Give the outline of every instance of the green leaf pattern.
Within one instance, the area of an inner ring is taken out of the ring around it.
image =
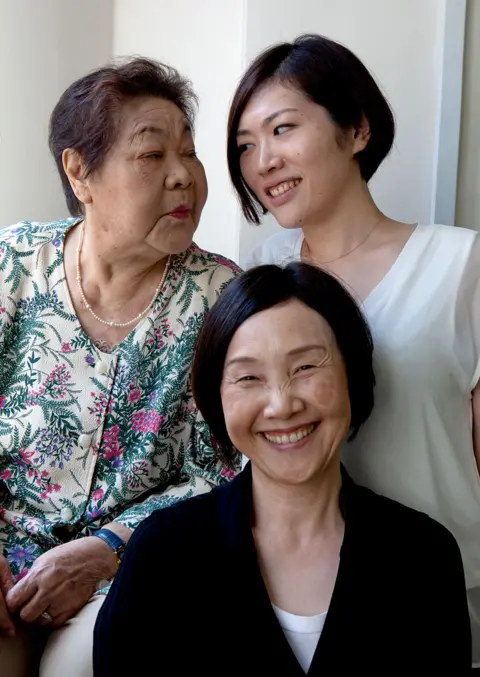
[[[0,551],[5,554],[17,579],[25,575],[38,555],[68,539],[85,536],[114,519],[133,529],[153,511],[207,490],[231,478],[238,469],[238,461],[230,467],[219,462],[211,448],[209,432],[194,403],[190,388],[190,369],[195,341],[206,312],[239,269],[227,259],[205,252],[193,244],[186,252],[174,257],[163,289],[150,313],[111,354],[102,353],[81,328],[71,304],[63,269],[63,244],[66,233],[77,221],[71,219],[45,224],[23,222],[0,232]]]

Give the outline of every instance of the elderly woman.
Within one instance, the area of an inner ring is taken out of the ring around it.
[[[136,531],[95,627],[94,664],[96,677],[126,677],[133,674],[226,675],[349,675],[426,674],[465,675],[470,670],[471,642],[464,576],[459,548],[451,534],[433,519],[354,484],[341,467],[339,458],[342,441],[355,437],[373,407],[372,341],[364,319],[348,293],[333,277],[308,265],[295,262],[284,269],[272,265],[254,269],[232,282],[208,315],[200,335],[193,368],[194,395],[221,455],[231,457],[236,447],[252,461],[230,484],[152,515]],[[156,572],[156,584],[146,596],[142,591],[152,569]],[[139,650],[126,652],[118,648],[129,645]],[[153,649],[161,641],[160,653]]]
[[[72,219],[47,224],[23,223],[0,232],[0,668],[2,677],[21,677],[36,673],[41,655],[40,675],[91,675],[92,630],[103,596],[94,593],[116,575],[125,545],[138,524],[155,510],[207,490],[232,476],[235,465],[220,462],[210,447],[209,433],[194,404],[189,384],[193,347],[205,313],[237,271],[234,265],[191,244],[208,193],[204,170],[195,150],[193,131],[195,96],[188,83],[173,69],[145,59],[134,59],[119,65],[100,69],[72,84],[62,96],[51,117],[50,146],[60,174]],[[144,584],[152,590],[158,584],[154,566]]]

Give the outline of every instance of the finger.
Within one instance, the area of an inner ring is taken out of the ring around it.
[[[62,626],[68,621],[75,616],[84,608],[85,604],[82,603],[71,606],[67,609],[63,609],[62,612],[57,614],[52,612],[51,608],[49,608],[49,611],[53,617],[53,620],[50,627],[54,629],[58,628]]]
[[[52,626],[53,624],[53,615],[50,611],[50,609],[47,609],[42,612],[42,614],[37,618],[36,622],[38,625],[45,626]],[[44,613],[48,613],[49,617],[48,618],[44,617]]]
[[[15,632],[15,626],[6,606],[5,602],[1,593],[0,594],[0,635],[2,634],[8,636],[14,636]]]
[[[31,572],[14,586],[6,595],[6,601],[8,609],[11,615],[15,614],[23,606],[35,595],[38,589],[38,585],[36,581],[36,577]]]
[[[22,621],[28,623],[32,623],[36,621],[40,621],[40,616],[45,610],[49,608],[50,601],[49,597],[42,592],[38,591],[21,609],[19,615]]]
[[[50,626],[52,629],[56,629],[61,627],[74,616],[77,612],[74,613],[70,612],[66,612],[61,615],[57,617],[54,618]]]
[[[11,570],[7,560],[3,557],[0,557],[0,589],[3,593],[4,596],[13,588],[15,584]]]

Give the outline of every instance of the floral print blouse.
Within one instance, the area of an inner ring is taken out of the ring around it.
[[[231,262],[194,246],[172,259],[166,282],[149,315],[110,353],[101,352],[81,328],[72,305],[64,273],[63,246],[66,232],[79,220],[69,219],[46,224],[24,222],[0,231],[0,550],[7,558],[17,580],[26,574],[37,556],[66,541],[88,535],[113,519],[133,529],[153,511],[210,489],[214,485],[231,478],[236,469],[219,463],[209,443],[209,432],[194,403],[189,385],[194,343],[206,312],[226,285],[240,270]]]

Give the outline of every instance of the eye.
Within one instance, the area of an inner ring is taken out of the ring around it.
[[[254,145],[250,143],[246,143],[246,144],[241,145],[238,147],[238,151],[240,155],[246,151]]]
[[[244,382],[252,382],[256,380],[258,378],[252,375],[247,375],[237,379],[237,383]]]
[[[187,156],[193,159],[197,159],[198,157],[198,155],[195,149],[194,149],[187,152]]]
[[[305,364],[307,365],[302,365],[299,367],[298,367],[296,371],[299,372],[305,372],[311,370],[315,368],[315,366],[310,364]]]
[[[295,127],[295,125],[291,124],[283,124],[276,127],[275,127],[274,131],[274,135],[280,135],[291,129]]]
[[[159,159],[163,158],[163,153],[159,151],[157,152],[155,152],[147,154],[145,157],[149,159]]]

